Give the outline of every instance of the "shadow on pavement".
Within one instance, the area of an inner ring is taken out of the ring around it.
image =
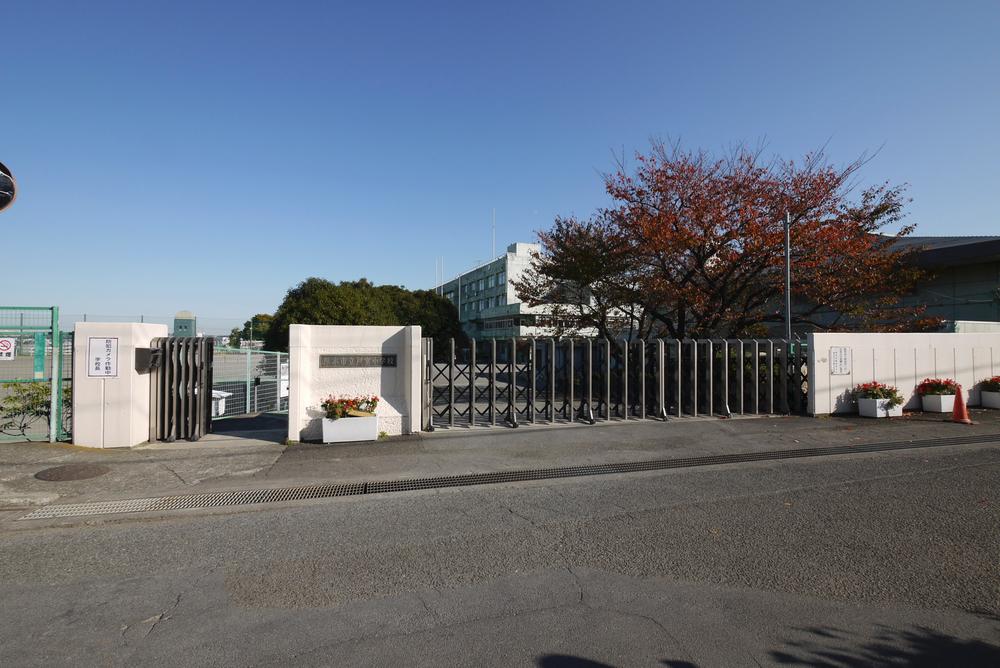
[[[570,655],[558,654],[550,654],[539,657],[536,661],[538,668],[615,668],[607,664]]]
[[[252,415],[212,420],[212,434],[223,437],[252,439],[277,443],[283,443],[287,437],[287,414],[264,413],[256,415]]]
[[[789,641],[783,650],[770,652],[771,659],[782,665],[807,666],[826,668],[887,667],[929,668],[943,666],[960,666],[971,668],[1000,666],[1000,646],[977,639],[963,639],[920,626],[902,630],[881,627],[872,639],[860,640],[850,633],[836,629],[810,628],[800,629],[811,637],[803,641]]]

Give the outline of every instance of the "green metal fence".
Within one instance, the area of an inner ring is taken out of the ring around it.
[[[72,373],[72,334],[59,331],[59,307],[0,306],[0,440],[45,440],[52,442],[69,439],[71,432],[70,392]]]
[[[288,410],[288,354],[270,351],[215,347],[213,362],[213,415],[214,419],[269,412],[284,412]]]

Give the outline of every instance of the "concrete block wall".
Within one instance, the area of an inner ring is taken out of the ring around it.
[[[854,412],[857,408],[850,392],[857,384],[876,381],[896,386],[903,395],[905,409],[920,409],[920,399],[915,390],[917,384],[926,377],[949,377],[961,384],[968,404],[974,406],[980,403],[979,384],[983,379],[1000,374],[1000,333],[816,333],[809,335],[809,412],[815,415]],[[849,352],[849,374],[833,375],[830,368],[830,352],[832,347],[847,347]]]

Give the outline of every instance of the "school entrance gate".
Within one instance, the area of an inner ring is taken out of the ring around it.
[[[806,341],[777,339],[722,339],[626,341],[587,338],[526,338],[471,342],[468,348],[457,350],[453,338],[443,350],[435,350],[432,339],[423,339],[423,429],[529,424],[545,424],[600,421],[761,414],[806,414],[808,382],[808,353]]]

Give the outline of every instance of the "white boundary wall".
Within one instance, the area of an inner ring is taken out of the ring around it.
[[[148,441],[150,428],[150,375],[135,372],[135,348],[148,348],[154,338],[167,336],[167,326],[162,324],[75,322],[72,403],[73,441],[75,445],[99,448],[131,447]],[[88,342],[91,337],[117,339],[117,368],[115,377],[93,377],[88,374]]]
[[[379,395],[380,402],[376,411],[379,431],[394,435],[419,432],[421,423],[421,377],[420,362],[421,328],[417,326],[345,326],[292,324],[290,328],[289,356],[290,372],[288,439],[294,441],[321,439],[323,410],[320,403],[329,395],[342,396]],[[397,367],[320,368],[320,354],[396,354]]]
[[[979,405],[979,383],[986,378],[1000,374],[1000,333],[816,333],[809,335],[809,413],[815,415],[855,412],[857,407],[850,393],[857,384],[876,381],[896,386],[904,397],[904,409],[920,409],[920,399],[915,390],[917,384],[926,377],[949,377],[961,384],[968,405]],[[847,375],[831,374],[831,349],[835,347],[847,347]]]

